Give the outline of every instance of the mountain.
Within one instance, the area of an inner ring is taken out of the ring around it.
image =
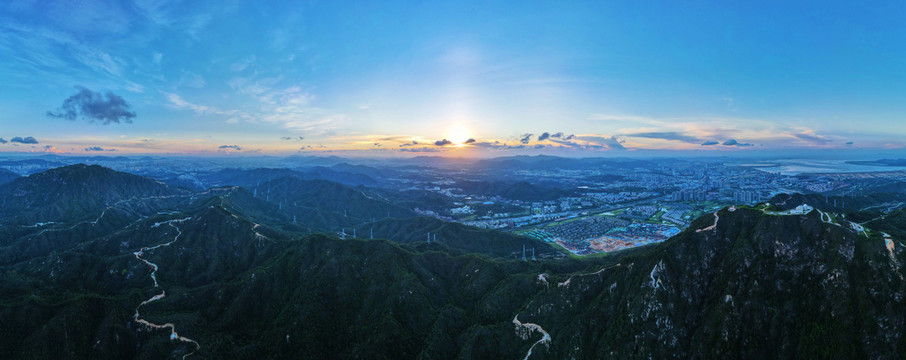
[[[354,169],[362,172],[349,172],[338,170],[344,168],[335,166],[329,167],[317,166],[311,168],[305,169],[301,177],[305,179],[316,180],[325,180],[339,183],[351,186],[375,186],[379,183],[362,169]]]
[[[906,159],[880,159],[873,161],[846,161],[847,164],[865,165],[874,166],[906,166]]]
[[[268,206],[238,187],[200,197],[177,213],[155,214],[72,247],[24,260],[0,261],[0,348],[0,352],[14,358],[153,358],[191,356],[199,358],[413,358],[452,358],[461,348],[472,347],[481,353],[494,348],[476,344],[484,334],[506,326],[511,308],[532,292],[533,273],[540,271],[540,263],[516,261],[502,262],[487,257],[451,252],[440,243],[401,244],[384,240],[343,240],[323,235],[300,235],[256,222],[268,217],[249,213],[268,210]],[[179,335],[198,343],[168,340],[169,331],[144,328],[131,317],[138,310],[145,321],[174,324]],[[151,268],[137,257],[155,263],[157,287],[151,280]],[[577,270],[578,263],[569,260],[552,267]],[[42,233],[31,238],[38,242],[58,234]],[[166,295],[139,307],[141,303],[162,294]]]
[[[536,358],[894,358],[902,355],[906,341],[900,334],[906,329],[906,308],[903,301],[906,288],[903,278],[904,247],[898,240],[888,241],[880,234],[860,235],[844,221],[841,225],[825,223],[818,211],[796,216],[773,216],[752,208],[726,209],[696,220],[689,229],[662,244],[632,251],[614,264],[588,274],[551,278],[550,285],[517,316],[520,321],[540,324],[553,338],[547,351],[541,350]]]
[[[185,191],[171,187],[160,182],[139,176],[115,171],[101,166],[79,164],[56,168],[16,179],[0,186],[0,217],[4,223],[31,222],[58,222],[89,219],[97,216],[109,207],[135,200],[139,204],[123,204],[123,206],[140,207],[147,211],[152,211],[148,204],[188,195]]]
[[[326,214],[334,214],[355,222],[361,222],[388,217],[405,218],[416,216],[411,210],[397,206],[389,200],[382,197],[363,188],[354,188],[335,182],[323,180],[305,180],[295,177],[285,177],[262,184],[252,189],[258,197],[286,208],[303,211],[308,210]]]
[[[424,217],[409,219],[383,219],[375,223],[357,227],[359,237],[369,237],[373,234],[374,238],[383,238],[402,243],[418,243],[427,242],[427,235],[431,236],[432,245],[441,246],[444,251],[452,253],[467,253],[488,255],[495,258],[514,259],[521,259],[523,246],[527,249],[526,256],[531,258],[533,250],[537,258],[555,259],[564,257],[563,252],[544,242],[533,238],[502,232],[472,228],[458,223],[445,222],[434,218]]]
[[[56,161],[49,161],[41,159],[24,159],[22,160],[4,160],[0,161],[0,167],[21,174],[31,174],[66,165],[64,163]]]
[[[198,176],[202,182],[211,186],[221,186],[230,185],[241,186],[250,189],[272,180],[285,177],[298,177],[302,175],[299,172],[288,169],[260,168],[252,169],[241,169],[231,168],[209,173]]]
[[[225,169],[205,174],[198,175],[201,181],[212,186],[234,185],[244,187],[248,189],[259,187],[266,182],[286,177],[291,177],[309,180],[326,180],[352,186],[374,186],[378,183],[372,178],[364,174],[349,173],[322,166],[314,166],[300,171],[288,169],[272,168],[240,169]]]
[[[21,177],[16,173],[6,169],[0,168],[0,185],[7,183],[19,177]]]
[[[773,199],[771,205],[728,207],[694,220],[688,229],[664,242],[595,257],[574,258],[536,240],[406,214],[406,209],[367,190],[326,181],[286,177],[266,182],[271,194],[229,185],[191,194],[144,178],[97,167],[72,166],[15,180],[0,189],[62,212],[101,212],[109,201],[119,205],[91,221],[63,217],[48,230],[2,225],[4,245],[0,247],[0,355],[17,359],[72,359],[233,358],[237,359],[410,358],[426,359],[773,358],[899,358],[906,348],[906,282],[904,278],[906,210],[892,210],[864,223],[864,230],[849,221],[851,215],[820,208],[802,215],[784,209],[796,203],[824,200],[798,195]],[[343,221],[356,222],[357,239],[315,233],[314,223],[293,213],[304,210],[333,226]],[[145,205],[134,197],[172,192],[179,202]],[[535,249],[538,261],[521,261],[522,246]],[[371,221],[367,215],[384,213],[389,208],[392,216]],[[77,204],[97,196],[96,208]],[[170,210],[149,212],[167,204]],[[151,328],[141,320],[164,328]]]

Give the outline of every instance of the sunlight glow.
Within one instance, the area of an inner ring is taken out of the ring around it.
[[[447,139],[458,145],[465,143],[471,136],[470,131],[460,124],[455,124],[448,132]]]

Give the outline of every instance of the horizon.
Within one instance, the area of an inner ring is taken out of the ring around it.
[[[649,156],[663,152],[684,156],[752,155],[812,151],[895,153],[906,149],[906,115],[903,55],[906,33],[897,20],[899,2],[854,9],[841,4],[760,6],[733,4],[661,4],[652,12],[643,4],[548,4],[535,1],[519,7],[478,2],[450,4],[298,4],[216,3],[168,4],[86,2],[81,4],[12,2],[0,6],[0,53],[8,60],[0,65],[0,102],[6,111],[1,116],[0,153],[37,152],[81,154],[287,155],[313,153],[353,153],[368,157],[431,155],[478,158],[542,154],[571,157]]]

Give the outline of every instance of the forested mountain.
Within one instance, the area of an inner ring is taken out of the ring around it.
[[[227,186],[190,193],[151,180],[98,167],[72,166],[21,178],[0,187],[4,194],[20,194],[1,203],[0,211],[53,208],[55,212],[33,211],[30,217],[55,219],[53,224],[37,226],[3,224],[4,240],[0,253],[0,355],[10,359],[295,358],[517,359],[528,356],[532,359],[665,358],[898,358],[906,348],[903,268],[905,223],[902,209],[870,220],[863,230],[846,219],[856,215],[820,208],[803,215],[787,211],[788,205],[825,200],[809,197],[774,198],[774,207],[728,207],[695,220],[687,230],[664,242],[597,257],[576,259],[536,240],[417,216],[389,200],[340,184],[286,177],[269,181],[270,198],[255,189]],[[345,240],[328,229],[349,220]],[[537,260],[521,261],[523,245],[535,251]],[[173,201],[148,202],[145,197],[167,197]],[[392,216],[371,220],[389,210]]]

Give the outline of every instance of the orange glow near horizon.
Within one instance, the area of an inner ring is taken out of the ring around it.
[[[463,146],[466,141],[471,137],[469,130],[464,126],[460,124],[456,124],[449,129],[446,138],[458,146]]]

